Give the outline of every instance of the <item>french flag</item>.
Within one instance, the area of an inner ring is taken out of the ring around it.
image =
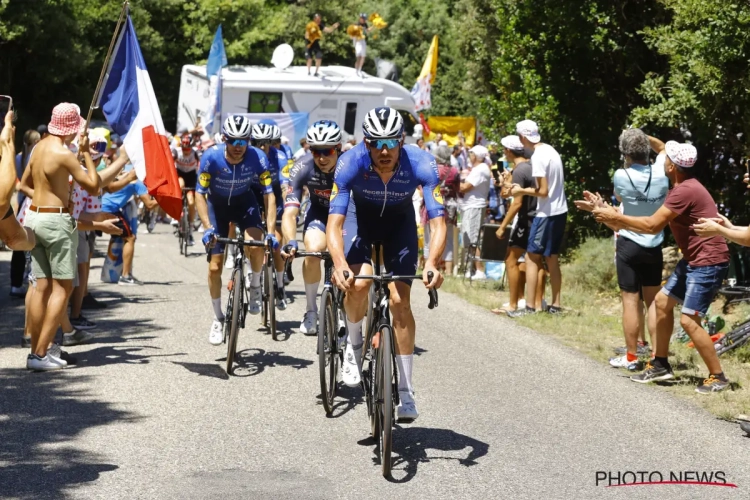
[[[124,146],[137,174],[160,205],[172,218],[179,219],[182,209],[182,195],[169,143],[146,66],[129,14],[116,43],[99,99],[102,110],[108,122],[115,132],[122,137]]]

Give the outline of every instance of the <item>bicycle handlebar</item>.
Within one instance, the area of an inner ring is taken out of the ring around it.
[[[353,279],[367,279],[380,282],[381,283],[386,283],[403,280],[420,280],[424,277],[420,275],[355,275]],[[437,289],[433,288],[427,290],[430,301],[428,305],[428,309],[433,309],[438,306],[438,294]],[[434,275],[432,272],[428,272],[428,281],[432,281]],[[347,272],[344,272],[344,276],[347,280],[349,277]]]
[[[240,238],[229,238],[217,237],[216,241],[220,243],[237,245],[242,246],[265,247],[270,244],[269,242],[256,240],[248,240]]]
[[[319,252],[303,251],[295,251],[294,258],[301,257],[314,257],[324,259],[330,258],[330,253],[326,251]],[[294,276],[292,270],[292,258],[287,258],[285,262],[285,271],[290,282],[294,281]]]

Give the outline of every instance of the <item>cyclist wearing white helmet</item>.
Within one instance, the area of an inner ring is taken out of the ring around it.
[[[283,213],[283,194],[281,184],[281,174],[286,165],[287,160],[285,156],[271,145],[273,138],[275,125],[259,123],[252,126],[252,142],[254,146],[262,150],[267,155],[269,162],[269,171],[271,175],[271,185],[276,202],[276,225],[267,227],[268,234],[273,234],[280,242],[281,238],[280,226]],[[274,254],[274,263],[276,278],[278,286],[278,295],[276,299],[276,307],[282,311],[287,307],[284,288],[284,262],[280,253],[280,249],[275,249]],[[264,188],[257,177],[253,180],[253,189],[256,193]]]
[[[303,227],[304,243],[306,251],[318,252],[326,250],[326,225],[328,217],[329,200],[332,192],[334,171],[340,152],[342,137],[341,129],[334,121],[322,120],[314,123],[308,130],[306,138],[311,150],[295,163],[290,173],[290,183],[284,206],[282,229],[284,239],[283,256],[293,256],[298,248],[296,237],[296,222],[300,209],[303,189],[308,188],[310,203]],[[320,258],[306,257],[303,263],[303,275],[307,308],[299,330],[306,335],[313,335],[317,333],[318,308],[316,299],[321,276]]]
[[[263,238],[260,210],[258,201],[262,195],[266,209],[266,219],[269,227],[274,227],[276,222],[275,198],[273,194],[268,160],[264,152],[257,148],[248,146],[251,128],[250,120],[241,116],[230,116],[225,121],[222,129],[223,143],[211,147],[202,156],[199,170],[196,203],[199,216],[204,227],[203,243],[210,255],[208,281],[215,316],[208,339],[212,345],[220,345],[223,341],[223,328],[224,314],[221,304],[221,274],[224,245],[216,242],[216,237],[227,237],[230,223],[237,224],[244,233],[245,238],[259,240]],[[245,252],[250,261],[253,274],[250,289],[249,312],[254,315],[259,314],[261,309],[260,273],[263,262],[263,247],[245,247]],[[252,179],[258,179],[262,187],[257,198],[251,188]],[[278,240],[270,234],[269,238],[278,248]]]
[[[446,229],[436,161],[432,155],[419,148],[403,148],[403,120],[397,110],[387,107],[379,107],[368,112],[363,121],[364,141],[342,155],[337,166],[331,195],[327,228],[327,244],[335,266],[335,279],[338,286],[347,292],[344,304],[349,332],[343,369],[343,382],[350,386],[359,385],[361,378],[362,322],[366,313],[370,280],[353,280],[355,274],[371,274],[372,243],[379,240],[383,246],[383,260],[386,270],[397,275],[411,275],[416,272],[418,259],[418,237],[412,202],[412,197],[417,187],[422,186],[432,236],[430,256],[423,271],[423,283],[429,288],[439,288],[443,279],[436,265],[444,249]],[[410,282],[397,282],[390,285],[390,304],[393,321],[398,378],[399,404],[396,417],[403,422],[412,421],[418,417],[412,383],[412,367],[415,338],[415,323],[410,304]],[[427,277],[429,271],[434,275],[430,282]]]

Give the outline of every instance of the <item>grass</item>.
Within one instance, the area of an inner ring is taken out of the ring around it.
[[[515,319],[519,324],[552,337],[596,360],[606,364],[614,354],[612,349],[624,345],[621,321],[621,305],[615,290],[606,292],[590,290],[590,282],[583,287],[580,280],[568,279],[576,276],[575,263],[563,264],[563,304],[566,314],[555,316],[544,313]],[[750,415],[750,344],[725,354],[720,359],[725,373],[732,383],[732,389],[714,395],[701,395],[695,392],[695,388],[709,373],[696,351],[677,341],[673,341],[670,346],[670,361],[675,371],[676,379],[659,385],[660,389],[692,401],[720,418],[732,420],[741,415]],[[457,295],[476,305],[490,309],[501,306],[508,301],[508,292],[499,289],[497,282],[472,283],[458,278],[447,278],[442,289]],[[738,304],[722,315],[727,323],[722,332],[728,332],[736,324],[750,317],[750,304]],[[725,301],[720,297],[712,306],[711,311],[720,312]],[[676,321],[679,317],[679,310],[675,310]]]

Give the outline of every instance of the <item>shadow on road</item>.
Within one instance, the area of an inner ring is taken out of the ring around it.
[[[334,399],[333,411],[330,415],[326,415],[327,418],[339,418],[364,402],[364,396],[360,387],[351,388],[339,382],[337,389],[336,396]],[[316,397],[318,401],[317,405],[323,406],[322,395],[318,394]]]
[[[297,369],[303,369],[313,364],[313,361],[308,360],[286,355],[282,352],[268,352],[262,349],[256,348],[250,348],[237,353],[236,360],[236,365],[232,376],[245,377],[258,375],[263,372],[267,368],[279,366],[288,366]],[[226,362],[226,357],[215,360],[218,362]]]
[[[223,380],[228,380],[229,376],[222,367],[216,364],[208,363],[195,363],[172,361],[172,363],[181,366],[191,372],[203,376],[217,378]]]
[[[75,448],[72,442],[78,435],[93,427],[111,424],[116,421],[135,421],[139,418],[133,414],[112,408],[109,403],[91,397],[83,387],[90,382],[89,377],[81,375],[71,377],[64,373],[35,373],[13,369],[0,369],[0,444],[0,463],[8,464],[0,467],[0,495],[27,500],[69,498],[68,489],[99,479],[100,474],[116,470],[118,466],[107,462],[103,456]]]
[[[466,467],[477,465],[477,460],[487,454],[489,449],[489,444],[447,429],[437,429],[414,427],[403,427],[395,426],[393,433],[392,466],[392,476],[388,481],[396,483],[405,483],[410,481],[417,475],[419,463],[428,463],[434,460],[454,461],[459,465]],[[373,461],[376,465],[380,465],[379,453],[375,440],[371,437],[357,443],[366,446],[374,446],[374,454]]]

